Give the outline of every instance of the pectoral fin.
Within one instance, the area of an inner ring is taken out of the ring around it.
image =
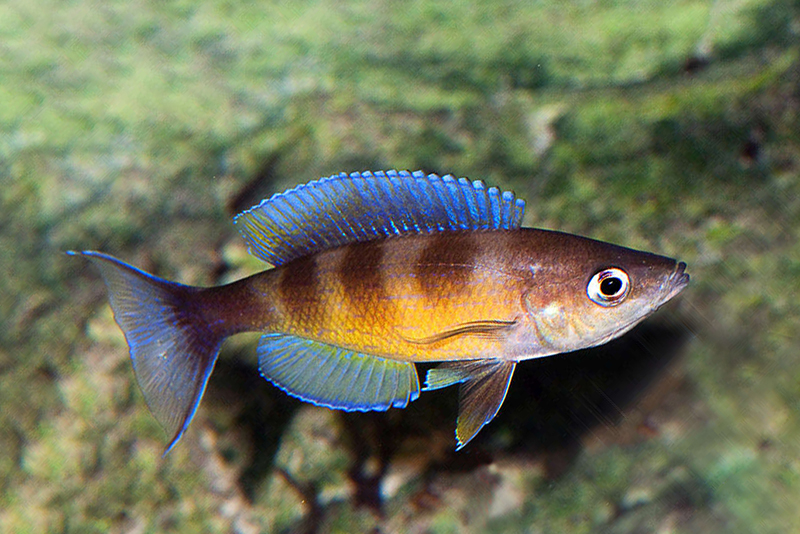
[[[423,345],[432,344],[463,335],[470,335],[490,338],[495,337],[500,337],[517,324],[516,321],[492,320],[487,320],[483,321],[475,321],[460,324],[446,330],[427,337],[415,339],[406,339],[411,343]]]
[[[449,361],[428,371],[424,391],[437,389],[460,383],[459,396],[459,413],[456,430],[457,450],[466,445],[480,430],[485,425],[494,418],[505,398],[517,362],[500,360]]]

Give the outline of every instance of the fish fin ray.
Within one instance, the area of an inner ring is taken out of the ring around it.
[[[423,391],[430,391],[461,383],[469,378],[469,372],[463,362],[454,361],[452,362],[446,362],[428,370]]]
[[[485,320],[483,321],[476,321],[459,324],[447,330],[422,338],[412,339],[406,337],[407,342],[420,345],[429,345],[460,336],[470,335],[489,338],[497,338],[517,324],[517,321],[494,320]]]
[[[258,205],[237,215],[234,224],[248,244],[250,252],[266,262],[278,266],[300,257],[338,246],[396,235],[450,230],[515,229],[520,227],[525,204],[510,191],[501,191],[495,187],[486,187],[483,182],[432,174],[392,170],[384,172],[343,173],[307,183],[263,201]]]
[[[261,337],[258,347],[259,367],[262,376],[287,393],[302,400],[321,406],[348,411],[384,411],[391,407],[402,408],[419,396],[419,381],[414,363],[390,360],[287,334],[270,333]],[[301,365],[304,372],[296,372]],[[320,380],[320,375],[324,376],[325,380]]]
[[[462,448],[473,439],[481,429],[493,419],[504,401],[516,365],[515,361],[497,360],[474,360],[470,361],[460,361],[446,362],[428,371],[423,391],[433,390],[460,383],[459,392],[459,412],[456,430],[457,450]]]
[[[164,280],[137,269],[111,256],[98,252],[84,251],[69,253],[86,257],[99,267],[108,289],[110,302],[116,321],[125,335],[138,385],[151,412],[165,430],[172,438],[164,453],[168,453],[185,432],[197,409],[216,361],[223,338],[211,330],[193,310],[192,294],[199,289]]]

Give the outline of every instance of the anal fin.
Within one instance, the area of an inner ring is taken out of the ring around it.
[[[497,360],[448,361],[428,371],[424,391],[433,390],[459,383],[459,412],[456,431],[457,450],[462,448],[477,435],[481,428],[493,419],[504,401],[516,365],[515,361]]]
[[[349,411],[382,411],[392,407],[402,408],[419,396],[419,381],[414,363],[386,359],[291,335],[275,333],[263,335],[258,345],[259,367],[262,376],[289,394],[307,402],[334,409]]]

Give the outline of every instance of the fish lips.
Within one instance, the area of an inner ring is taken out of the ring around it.
[[[663,285],[662,289],[664,296],[661,302],[663,304],[670,300],[680,293],[688,284],[690,280],[690,276],[685,271],[687,266],[685,262],[678,262],[672,274],[667,279]]]

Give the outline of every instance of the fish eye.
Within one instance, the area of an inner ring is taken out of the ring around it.
[[[624,300],[628,293],[630,287],[630,283],[628,275],[620,269],[611,267],[601,270],[592,277],[587,286],[587,295],[590,300],[603,307],[610,307],[618,305]]]

